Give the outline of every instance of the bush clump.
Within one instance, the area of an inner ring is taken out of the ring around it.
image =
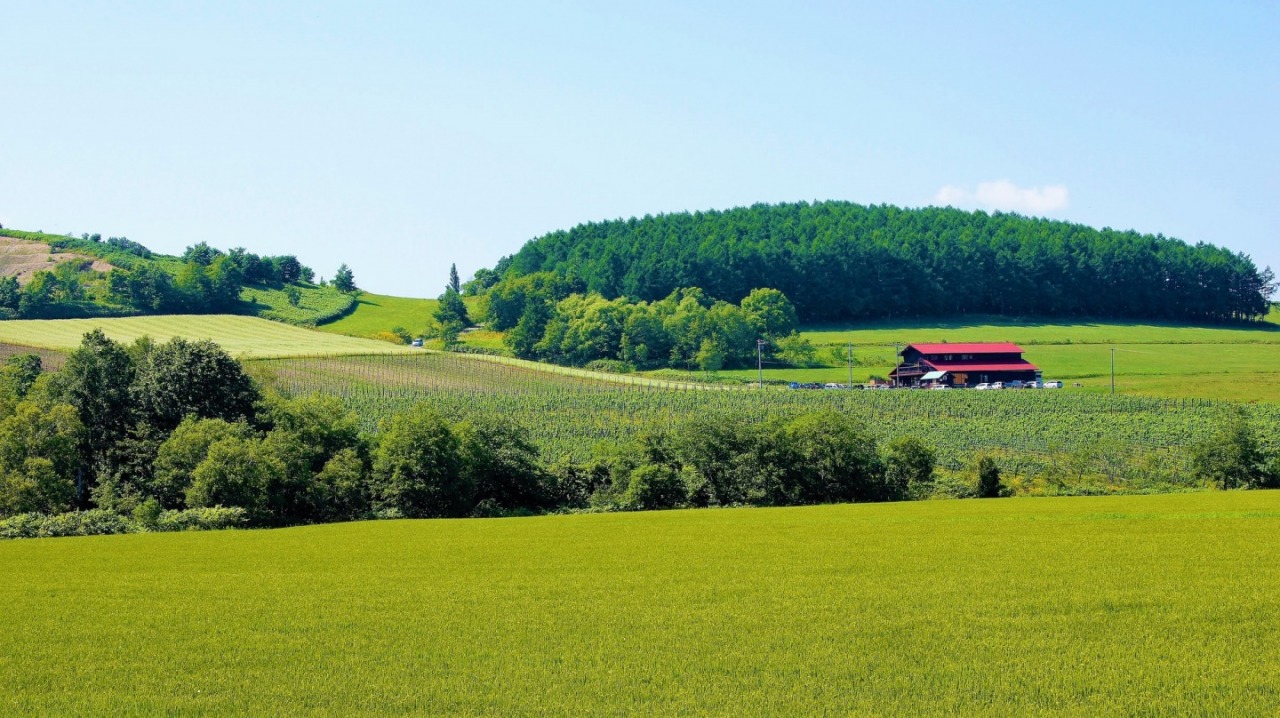
[[[161,512],[152,530],[164,532],[175,531],[218,530],[245,527],[248,523],[248,515],[245,509],[240,507],[219,507],[194,508],[183,510],[170,510]]]
[[[245,509],[238,507],[217,507],[162,511],[157,515],[148,510],[153,504],[143,503],[130,518],[104,508],[54,514],[27,513],[0,520],[0,539],[36,538],[122,534],[152,531],[162,532],[229,529],[248,526],[248,516]]]
[[[102,535],[130,533],[134,525],[126,518],[113,512],[101,509],[89,510],[49,515],[34,513],[20,514],[5,520],[0,520],[0,538],[5,539]]]

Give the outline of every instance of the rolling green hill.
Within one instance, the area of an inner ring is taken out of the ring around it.
[[[779,509],[735,509],[481,520],[382,521],[289,529],[27,540],[0,543],[0,712],[18,715],[348,715],[374,712],[413,715],[1274,715],[1280,708],[1273,678],[1280,670],[1280,575],[1272,561],[1280,546],[1280,492],[1258,491],[1137,497],[923,502]]]
[[[319,355],[383,354],[410,352],[411,348],[377,341],[323,333],[253,317],[226,315],[164,315],[136,317],[50,320],[13,320],[0,322],[0,342],[56,350],[67,350],[78,346],[84,333],[100,327],[109,337],[126,343],[147,335],[158,342],[177,336],[192,339],[212,339],[232,355],[252,358]]]
[[[657,300],[680,288],[699,287],[709,296],[735,304],[757,287],[780,289],[794,304],[802,321],[849,321],[901,317],[943,317],[978,314],[1021,316],[1156,318],[1175,321],[1213,321],[1260,318],[1268,311],[1265,273],[1243,254],[1206,244],[1190,245],[1177,239],[1010,214],[933,207],[907,208],[828,201],[754,205],[722,211],[685,212],[587,223],[534,238],[494,268],[478,274],[485,286],[543,272],[555,273],[609,299],[623,296],[646,301]]]

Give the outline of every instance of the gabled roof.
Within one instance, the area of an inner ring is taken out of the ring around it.
[[[1020,358],[994,362],[989,359],[984,362],[972,361],[951,361],[925,360],[921,361],[921,365],[926,366],[938,371],[968,373],[966,372],[1021,371],[1036,371],[1038,367]]]
[[[902,350],[913,348],[923,354],[1005,354],[1012,353],[1021,354],[1024,350],[1019,346],[1012,343],[929,343],[927,344],[910,344]]]

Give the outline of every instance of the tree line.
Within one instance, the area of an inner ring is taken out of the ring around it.
[[[483,294],[505,277],[553,272],[608,299],[623,297],[654,302],[682,287],[699,286],[712,296],[735,300],[757,287],[776,287],[793,301],[803,321],[942,317],[975,313],[1051,317],[1081,316],[1215,322],[1259,319],[1267,314],[1276,284],[1270,268],[1260,270],[1247,255],[1204,243],[1190,245],[1177,239],[1003,213],[968,212],[950,208],[909,209],[832,201],[791,203],[588,223],[535,238],[491,269],[481,270],[466,289]]]
[[[158,257],[145,247],[126,238],[110,237],[103,241],[98,234],[85,234],[79,239],[5,230],[7,235],[48,242],[55,250],[79,252],[105,259],[114,265],[104,276],[90,270],[91,261],[63,261],[50,270],[36,271],[25,286],[20,286],[16,277],[0,277],[0,316],[7,318],[32,318],[59,317],[75,313],[76,306],[95,305],[107,313],[218,313],[235,311],[240,305],[241,289],[247,285],[285,286],[301,282],[315,282],[315,272],[292,255],[260,256],[238,247],[225,252],[203,242],[187,247],[181,257]],[[343,292],[357,292],[352,272],[344,263],[335,274],[333,286]]]
[[[917,440],[900,440],[882,450],[866,428],[838,413],[821,413],[744,429],[698,421],[677,427],[653,427],[622,448],[597,448],[586,461],[545,461],[526,428],[508,419],[449,421],[425,402],[384,419],[373,433],[361,431],[359,418],[333,397],[286,397],[264,391],[239,363],[211,342],[174,339],[161,344],[142,339],[125,346],[94,330],[55,372],[44,372],[38,355],[14,356],[0,368],[0,518],[91,509],[153,521],[162,513],[235,508],[250,525],[268,526],[380,517],[495,516],[575,509],[648,509],[680,506],[783,505],[838,501],[878,501],[924,495],[933,475],[933,452]]]
[[[263,390],[241,365],[212,342],[175,339],[159,344],[144,338],[125,346],[96,331],[87,334],[58,372],[45,372],[37,355],[12,356],[0,369],[0,535],[27,535],[52,521],[61,533],[122,531],[126,520],[143,527],[275,526],[370,518],[504,516],[568,510],[629,510],[740,505],[769,506],[918,499],[935,495],[935,452],[921,440],[907,436],[882,444],[859,421],[831,409],[747,425],[699,417],[673,426],[649,425],[622,446],[595,446],[585,459],[546,459],[524,426],[506,417],[449,420],[426,402],[382,419],[375,432],[362,431],[359,417],[335,397],[287,397]],[[1206,484],[1226,489],[1268,487],[1280,484],[1280,457],[1270,454],[1244,418],[1226,424],[1192,448],[1194,471]],[[974,458],[965,495],[988,497],[1007,493],[997,458],[980,454]],[[92,510],[91,519],[48,519],[78,510]]]
[[[814,347],[798,336],[798,313],[786,295],[773,288],[755,288],[737,305],[711,298],[700,287],[680,288],[653,302],[631,300],[625,297],[608,299],[597,292],[584,291],[583,283],[550,271],[521,276],[511,275],[495,283],[486,294],[484,320],[491,329],[504,332],[504,342],[516,356],[569,365],[584,365],[614,362],[624,363],[627,369],[667,367],[709,370],[755,365],[758,340],[764,340],[763,351],[768,356],[798,363],[813,359]]]

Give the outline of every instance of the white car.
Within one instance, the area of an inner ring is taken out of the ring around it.
[[[992,388],[991,384],[984,382],[974,386],[975,390],[988,390]]]
[[[1006,387],[1003,382],[995,382],[990,384],[989,388],[993,390],[1002,390]]]
[[[1062,381],[1048,381],[1043,383],[1044,389],[1060,389],[1064,386]]]

